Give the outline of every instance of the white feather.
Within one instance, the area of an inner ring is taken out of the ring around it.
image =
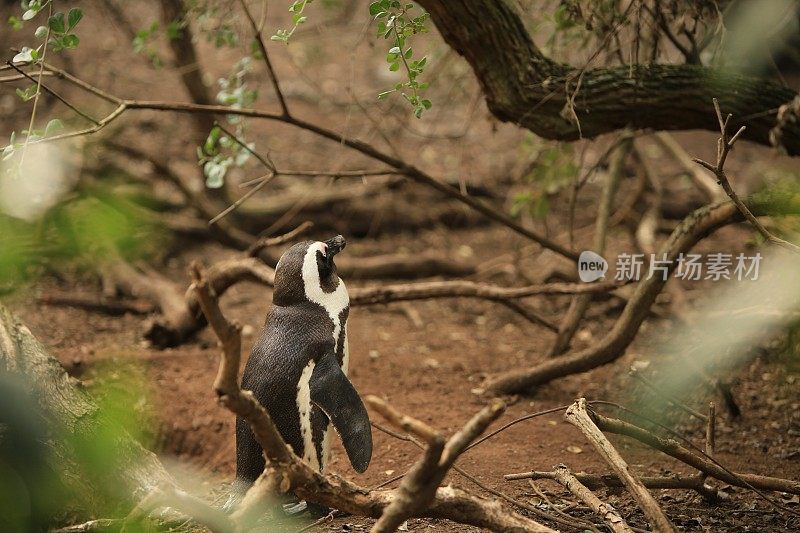
[[[349,298],[346,287],[343,281],[339,278],[337,287],[333,292],[327,293],[322,290],[316,255],[317,251],[326,254],[326,248],[323,242],[316,242],[309,247],[304,258],[302,273],[306,297],[311,301],[323,307],[333,323],[333,330],[332,334],[334,346],[337,345],[342,326],[340,319],[341,312],[349,306]],[[314,448],[310,417],[311,411],[310,388],[310,380],[315,364],[312,360],[303,371],[298,387],[298,397],[297,401],[300,414],[301,432],[304,444],[304,460],[314,469],[324,472],[329,454],[330,442],[329,428],[324,433],[322,444],[322,464],[320,465]],[[343,341],[343,357],[342,370],[347,376],[349,363],[349,349],[347,339],[347,332],[345,328],[345,335]]]
[[[304,368],[297,386],[297,404],[299,412],[301,437],[303,439],[304,447],[303,459],[315,470],[320,470],[320,466],[313,442],[313,433],[311,427],[311,410],[310,387],[310,380],[316,363],[312,360]]]

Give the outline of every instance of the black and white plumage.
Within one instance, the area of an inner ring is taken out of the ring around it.
[[[271,416],[284,439],[300,457],[316,470],[324,471],[328,457],[330,422],[340,435],[351,463],[358,472],[365,471],[371,458],[372,448],[371,428],[365,407],[347,376],[349,360],[347,333],[349,299],[345,285],[337,275],[333,258],[346,244],[344,238],[338,236],[325,242],[307,242],[296,244],[283,254],[276,268],[272,307],[269,311],[263,331],[253,348],[243,374],[242,388],[252,391]],[[252,484],[265,468],[261,449],[247,424],[237,418],[236,434],[237,462],[237,482],[242,489]]]

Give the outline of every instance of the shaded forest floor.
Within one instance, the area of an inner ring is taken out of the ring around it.
[[[35,334],[50,347],[70,373],[96,391],[130,386],[130,376],[139,376],[148,391],[146,400],[131,403],[150,437],[151,446],[184,475],[202,476],[210,493],[222,494],[217,484],[231,481],[234,471],[233,418],[215,403],[211,385],[217,366],[217,351],[210,331],[203,331],[197,340],[175,349],[155,351],[139,340],[143,317],[128,315],[117,317],[38,303],[35,297],[69,291],[99,292],[99,287],[80,280],[42,279],[31,291],[12,296],[8,302]],[[394,406],[447,433],[454,431],[485,403],[478,388],[484,375],[539,360],[554,333],[526,322],[503,307],[484,302],[444,300],[415,303],[411,306],[353,308],[350,321],[352,379],[362,395],[374,394],[388,399]],[[734,420],[720,408],[717,458],[731,470],[800,479],[800,374],[766,352],[735,374],[733,394],[742,409],[742,417]],[[526,482],[503,482],[502,474],[531,470],[548,470],[561,461],[575,471],[602,473],[607,469],[580,433],[556,413],[518,424],[465,454],[458,464],[486,485],[526,502],[546,505]],[[614,364],[543,387],[532,396],[510,398],[510,408],[494,427],[526,414],[571,403],[578,396],[631,404],[648,392],[625,372],[650,343],[669,336],[674,327],[670,320],[652,319],[627,355]],[[751,492],[730,488],[731,500],[711,507],[690,491],[654,491],[672,519],[688,531],[721,530],[796,531],[800,521],[777,512]],[[364,486],[373,486],[405,471],[420,456],[417,448],[375,430],[375,454],[366,474],[354,474],[337,440],[330,469]],[[226,312],[245,326],[245,351],[249,351],[270,301],[270,290],[244,283],[231,290],[222,301]],[[614,441],[637,473],[653,475],[687,472],[681,465],[621,437]],[[354,241],[345,253],[378,253],[390,246],[414,253],[436,245],[436,232],[427,235]],[[187,263],[200,256],[209,263],[236,253],[213,245],[189,248],[168,262],[168,273],[176,282],[185,283]],[[476,260],[503,252],[503,230],[475,229],[461,235]],[[612,322],[611,316],[590,316],[576,338],[577,346],[585,346],[602,335]],[[648,526],[625,493],[599,493],[629,517],[632,526]],[[701,446],[704,432],[702,424],[672,416],[677,429]],[[369,521],[351,517],[323,526],[332,530],[368,528]],[[408,528],[462,531],[464,527],[413,519]],[[702,411],[706,401],[720,399],[707,391],[695,391],[687,402]],[[454,472],[448,482],[490,496]],[[540,306],[546,315],[563,308],[568,301],[562,298]],[[563,492],[555,485],[539,482],[555,503]],[[786,504],[797,506],[797,498],[786,498]],[[730,230],[731,237],[745,230]]]

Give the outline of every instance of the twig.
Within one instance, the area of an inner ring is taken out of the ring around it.
[[[666,132],[658,132],[653,136],[659,144],[675,159],[688,175],[690,179],[698,190],[703,194],[707,201],[717,201],[724,198],[724,194],[716,185],[715,181],[695,166],[692,159],[670,133]]]
[[[240,0],[240,4],[252,29],[254,36],[265,63],[275,93],[281,108],[283,116],[288,117],[290,116],[289,110],[268,53],[261,33],[263,25],[256,22],[246,4],[245,0]],[[266,1],[262,9],[262,17],[266,16]]]
[[[230,213],[236,209],[248,199],[259,191],[279,175],[275,172],[271,172],[261,177],[257,185],[250,189],[225,209],[211,219],[208,223],[209,226],[213,225]]]
[[[263,249],[280,245],[294,240],[301,235],[307,232],[314,224],[310,221],[305,221],[294,229],[282,235],[274,237],[267,237],[261,238],[254,243],[246,250],[245,255],[252,257],[256,257]]]
[[[696,491],[709,501],[718,501],[723,493],[713,488],[703,484],[703,480],[697,475],[688,477],[677,476],[673,477],[657,477],[639,476],[638,478],[644,486],[650,489],[669,489],[682,490],[687,489]],[[583,484],[593,490],[604,488],[624,488],[625,486],[618,476],[612,473],[598,474],[577,473],[573,475]],[[527,479],[534,480],[548,479],[557,481],[556,472],[531,471],[527,472],[508,474],[504,475],[505,481],[510,481]]]
[[[766,500],[774,504],[770,498],[763,494],[763,491],[777,491],[800,494],[800,481],[796,481],[767,476],[733,472],[721,465],[714,459],[701,456],[702,450],[697,454],[692,452],[673,439],[658,436],[634,424],[594,413],[593,417],[598,427],[604,431],[630,437],[648,446],[664,453],[708,475],[728,484],[752,490],[760,495]]]
[[[613,446],[594,423],[587,410],[585,398],[579,398],[565,413],[565,419],[570,423],[576,426],[589,440],[598,452],[617,474],[634,497],[653,527],[662,532],[676,531],[673,526],[653,497],[642,483],[630,473],[628,465]]]
[[[153,110],[195,114],[228,114],[277,121],[285,123],[356,150],[366,156],[386,164],[395,169],[396,173],[459,201],[488,218],[500,223],[515,232],[571,260],[578,260],[578,254],[556,242],[520,224],[504,212],[437,179],[418,168],[406,162],[383,152],[366,142],[346,137],[334,131],[290,115],[271,113],[253,109],[235,108],[222,105],[210,105],[175,102],[133,100],[125,100],[110,94],[51,65],[46,65],[48,69],[85,90],[116,104],[116,108],[92,127],[36,140],[30,143],[53,142],[95,133],[103,128],[129,110]]]
[[[554,467],[555,479],[560,483],[576,497],[589,506],[592,510],[603,518],[609,525],[612,531],[619,533],[627,533],[632,531],[625,521],[615,508],[609,504],[603,502],[574,476],[565,464],[559,464]]]
[[[80,116],[89,121],[97,125],[98,121],[86,113],[82,111],[52,89],[40,81],[32,77],[10,61],[7,61],[7,65],[18,72],[24,78],[35,83],[40,83],[40,87],[46,91],[46,92],[60,101],[66,106]],[[46,73],[42,72],[42,76]]]
[[[710,171],[716,176],[719,183],[744,217],[767,241],[791,251],[800,254],[800,247],[774,235],[757,219],[732,188],[724,169],[725,162],[736,141],[745,130],[745,126],[741,127],[732,137],[728,138],[727,127],[732,116],[730,113],[723,119],[718,100],[714,98],[713,103],[720,129],[720,136],[717,147],[717,160],[715,166],[703,160],[696,158],[692,160]]]

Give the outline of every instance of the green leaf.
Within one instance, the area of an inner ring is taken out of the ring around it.
[[[51,119],[47,124],[44,131],[44,137],[50,136],[51,134],[64,128],[63,123],[58,119]]]
[[[23,89],[18,88],[15,90],[16,94],[25,102],[29,101],[35,97],[37,90],[37,85],[32,85],[23,90]]]
[[[208,155],[213,155],[215,152],[216,146],[222,133],[220,128],[218,126],[214,126],[211,130],[204,144],[203,148],[203,152]]]
[[[427,99],[423,99],[421,102],[422,106],[426,109],[430,109],[432,107],[432,103],[431,101]]]
[[[45,26],[40,26],[35,30],[35,35],[36,37],[41,39],[46,37],[48,33],[48,28]]]
[[[393,62],[395,63],[390,64],[389,69],[390,71],[394,72],[399,70],[399,63],[397,62]]]
[[[69,34],[64,36],[61,42],[63,48],[72,49],[77,47],[80,41],[77,35],[73,34]]]
[[[66,31],[65,20],[65,16],[63,12],[58,12],[50,17],[48,20],[48,25],[51,31],[61,34]]]
[[[383,9],[380,2],[372,2],[369,7],[369,11],[370,15],[374,16],[383,11]]]
[[[23,13],[22,20],[26,21],[30,20],[35,17],[38,12],[38,10],[29,9]]]
[[[69,10],[67,17],[68,25],[67,31],[71,31],[80,21],[83,17],[83,11],[79,8],[73,8]]]
[[[21,20],[14,16],[10,16],[8,19],[8,23],[14,31],[22,29],[23,25],[23,23]]]

